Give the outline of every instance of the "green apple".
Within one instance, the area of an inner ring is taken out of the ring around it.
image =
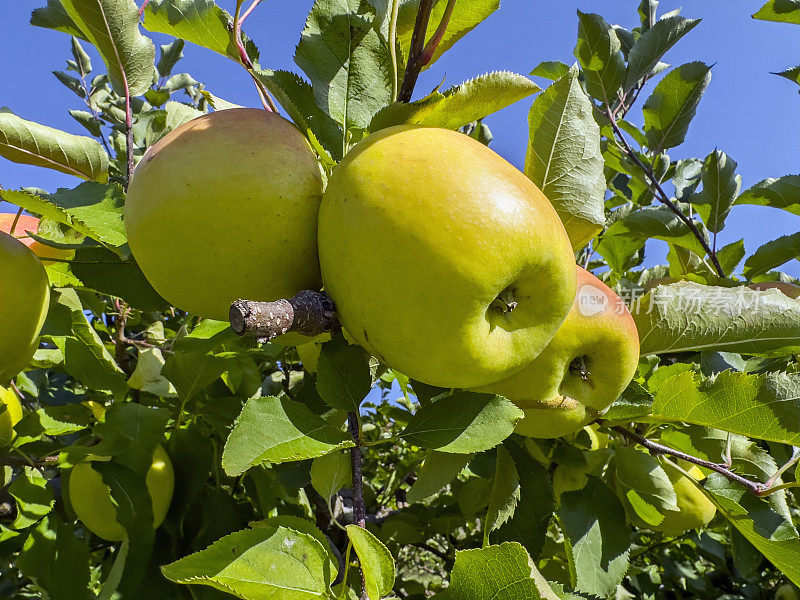
[[[69,499],[76,514],[86,527],[99,537],[111,541],[122,541],[126,536],[125,528],[117,522],[117,509],[113,503],[109,488],[103,481],[99,472],[92,468],[91,460],[76,464],[70,475],[68,487]],[[175,478],[172,463],[164,448],[160,445],[155,448],[152,463],[146,475],[146,485],[151,498],[155,529],[164,521],[172,499]]]
[[[475,387],[505,378],[528,364],[547,344],[567,315],[575,290],[574,258],[566,232],[550,202],[526,176],[481,143],[456,131],[405,125],[385,129],[366,138],[351,150],[332,175],[322,201],[319,223],[320,260],[325,289],[335,302],[342,325],[356,341],[384,363],[420,382],[442,387]]]
[[[267,301],[289,298],[302,289],[320,289],[320,278],[317,248],[317,218],[322,191],[321,173],[311,146],[292,123],[273,113],[255,109],[230,109],[203,115],[171,131],[148,150],[134,172],[128,191],[124,216],[131,251],[151,284],[167,301],[192,314],[227,321],[231,302],[239,298]]]
[[[765,282],[753,283],[748,286],[752,289],[764,291],[770,289],[777,289],[790,298],[795,299],[800,298],[800,286],[784,282],[776,281]]]
[[[560,499],[562,494],[566,492],[579,490],[584,488],[588,482],[588,466],[577,466],[564,464],[560,464],[555,467],[552,476],[552,481],[554,497],[557,505],[560,505]]]
[[[0,383],[7,382],[24,368],[29,362],[38,346],[38,337],[49,308],[49,284],[46,272],[36,255],[25,245],[10,235],[0,232]]]
[[[543,352],[523,370],[507,379],[476,389],[480,391],[498,394],[507,397],[524,410],[525,416],[518,424],[515,431],[522,435],[541,438],[554,438],[577,432],[589,422],[600,416],[601,412],[616,400],[632,379],[638,363],[639,345],[638,333],[628,308],[619,296],[593,275],[579,266],[577,270],[578,290],[568,317]]]
[[[800,600],[800,590],[792,584],[786,583],[777,588],[774,598],[777,600]]]
[[[11,443],[14,437],[14,432],[13,427],[22,417],[23,413],[21,404],[15,392],[11,389],[0,386],[0,402],[5,406],[5,410],[0,414],[0,448]]]

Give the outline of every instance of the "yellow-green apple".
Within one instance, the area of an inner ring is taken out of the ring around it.
[[[227,109],[199,117],[175,129],[149,148],[136,168],[128,190],[124,216],[131,251],[148,280],[162,296],[177,307],[191,313],[220,320],[227,320],[231,302],[239,298],[267,301],[289,298],[302,289],[319,289],[320,278],[317,248],[317,218],[322,191],[321,171],[309,143],[293,124],[276,114],[261,109]]]
[[[49,285],[46,271],[34,253],[20,241],[5,233],[0,232],[0,383],[4,383],[21,371],[29,362],[38,346],[38,337],[49,307]]]
[[[763,291],[770,289],[777,289],[790,298],[795,299],[800,298],[800,286],[784,282],[776,281],[765,282],[753,283],[748,286],[752,289]]]
[[[577,431],[596,418],[615,400],[631,381],[637,367],[639,355],[639,342],[637,330],[627,306],[617,294],[593,275],[580,267],[576,267],[578,286],[572,309],[561,327],[541,354],[520,372],[504,380],[478,388],[478,391],[493,393],[505,396],[524,410],[525,416],[517,425],[515,432],[526,436],[542,438],[560,437]]]
[[[74,466],[70,475],[68,487],[69,498],[75,513],[87,528],[101,538],[111,541],[122,541],[126,536],[125,528],[117,521],[117,509],[112,500],[109,487],[103,482],[101,474],[92,467],[92,461],[88,459]],[[152,463],[146,475],[146,484],[151,500],[155,529],[165,520],[173,495],[175,478],[172,463],[164,448],[159,445],[154,451]]]
[[[14,390],[0,386],[0,403],[5,406],[5,410],[0,414],[0,448],[11,443],[14,437],[14,432],[13,427],[22,417],[22,406]]]
[[[676,496],[677,510],[663,510],[663,520],[657,525],[648,524],[638,517],[624,495],[620,494],[620,498],[632,523],[638,527],[650,529],[664,533],[671,536],[678,536],[690,530],[698,529],[708,524],[716,513],[716,507],[697,486],[693,481],[684,475],[682,469],[697,481],[701,481],[706,477],[698,466],[684,461],[677,461],[681,468],[668,460],[662,460],[661,465],[673,486]]]
[[[322,200],[319,222],[319,248],[324,287],[336,304],[341,323],[357,342],[388,365],[421,382],[442,387],[472,387],[505,378],[530,362],[547,344],[567,315],[575,290],[574,258],[566,232],[548,200],[526,176],[478,141],[454,131],[405,125],[378,131],[356,145],[334,171]]]
[[[47,259],[71,260],[74,256],[74,250],[68,250],[51,247],[39,242],[29,235],[29,232],[34,234],[38,232],[40,221],[38,218],[28,215],[19,215],[18,219],[16,213],[0,213],[0,232],[8,233],[20,241],[27,246],[42,260],[44,264],[48,263]]]

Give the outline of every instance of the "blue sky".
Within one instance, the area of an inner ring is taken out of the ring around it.
[[[764,178],[800,172],[800,98],[797,86],[770,73],[793,66],[800,61],[800,27],[752,20],[750,16],[763,1],[731,0],[727,2],[693,2],[684,8],[683,15],[704,20],[664,58],[673,66],[698,59],[714,65],[712,81],[684,144],[670,152],[671,158],[704,157],[715,148],[721,148],[738,162],[744,189]],[[545,2],[530,0],[503,0],[501,9],[464,39],[419,79],[417,96],[435,87],[444,76],[446,87],[487,71],[505,69],[527,74],[541,60],[559,60],[572,64],[577,25],[576,10],[601,13],[608,21],[630,28],[637,24],[636,1],[596,0]],[[70,48],[68,35],[28,26],[29,12],[46,1],[5,2],[0,31],[3,47],[0,53],[0,106],[7,106],[25,118],[75,133],[84,131],[67,113],[67,108],[81,108],[79,99],[49,73],[53,70],[63,70]],[[297,70],[291,57],[312,0],[265,0],[247,20],[245,30],[258,43],[264,66]],[[217,95],[243,105],[260,106],[247,74],[229,60],[203,49],[186,45],[185,56],[177,71],[188,71]],[[745,206],[735,208],[718,245],[744,238],[748,254],[768,240],[800,230],[800,217],[772,209]],[[487,119],[494,135],[493,148],[517,166],[522,166],[526,147],[528,99]],[[40,168],[19,165],[0,159],[0,186],[10,188],[33,186],[50,190],[77,184],[74,178]],[[800,278],[800,264],[795,260],[783,269]],[[666,0],[661,5],[661,13],[679,7],[680,3]],[[632,120],[641,122],[642,94],[639,107],[630,113]],[[217,0],[219,4],[231,12],[236,2],[232,0]],[[104,67],[93,53],[95,72]],[[166,42],[165,36],[154,36],[157,44]]]

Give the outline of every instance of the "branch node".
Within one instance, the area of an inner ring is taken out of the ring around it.
[[[255,336],[259,342],[267,342],[278,336],[291,331],[311,337],[334,331],[339,327],[333,301],[323,293],[310,290],[302,290],[289,300],[283,299],[272,302],[251,301],[240,299],[232,303],[229,313],[229,318],[232,329],[239,335],[249,334]]]

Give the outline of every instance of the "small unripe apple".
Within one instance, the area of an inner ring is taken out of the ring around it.
[[[593,275],[581,267],[577,267],[578,291],[569,315],[549,344],[536,359],[520,372],[504,380],[479,388],[478,391],[498,394],[506,397],[523,409],[525,416],[518,424],[515,431],[521,435],[543,438],[559,437],[578,431],[615,401],[630,382],[635,372],[639,357],[639,342],[637,330],[627,306],[617,294]]]
[[[148,149],[135,170],[127,194],[124,217],[131,251],[149,282],[168,302],[192,314],[227,321],[231,302],[237,299],[268,301],[291,297],[302,289],[319,289],[321,283],[317,247],[317,218],[323,182],[317,160],[307,140],[293,124],[275,113],[254,109],[228,109],[201,116],[173,130]]]
[[[0,384],[7,382],[26,366],[38,347],[38,337],[45,320],[49,306],[49,284],[46,272],[36,255],[20,241],[5,233],[0,232]]]
[[[101,474],[93,468],[91,461],[87,460],[74,466],[70,475],[68,487],[70,501],[76,514],[86,527],[99,537],[109,541],[122,541],[126,535],[124,527],[117,522],[117,509],[112,501],[110,489],[103,481]],[[159,445],[154,452],[152,463],[146,475],[146,484],[152,503],[154,529],[158,527],[164,520],[169,509],[173,494],[175,477],[171,460],[163,447]]]
[[[22,417],[23,413],[21,404],[14,390],[0,386],[0,402],[5,406],[5,410],[0,414],[0,448],[11,443],[14,437],[14,432],[13,427]]]
[[[74,256],[74,250],[61,249],[48,246],[39,242],[30,236],[27,232],[37,233],[39,228],[40,222],[38,218],[28,215],[20,215],[17,220],[17,213],[0,213],[0,231],[10,234],[27,246],[42,260],[44,264],[48,263],[48,259],[71,260]],[[13,226],[14,231],[11,230]]]
[[[768,282],[750,283],[749,287],[754,290],[758,290],[762,291],[770,289],[777,289],[790,298],[795,299],[800,298],[800,286],[784,282],[776,281],[772,281]]]
[[[561,495],[566,492],[579,490],[584,488],[588,482],[588,466],[581,467],[572,465],[560,464],[553,470],[552,480],[554,497],[557,505],[560,505]]]
[[[566,233],[554,208],[531,180],[483,144],[457,131],[405,125],[378,131],[356,145],[334,171],[322,200],[319,222],[319,251],[325,290],[333,298],[342,325],[356,341],[384,363],[420,382],[443,387],[474,387],[507,377],[529,363],[548,343],[568,313],[575,291],[574,256]]]

